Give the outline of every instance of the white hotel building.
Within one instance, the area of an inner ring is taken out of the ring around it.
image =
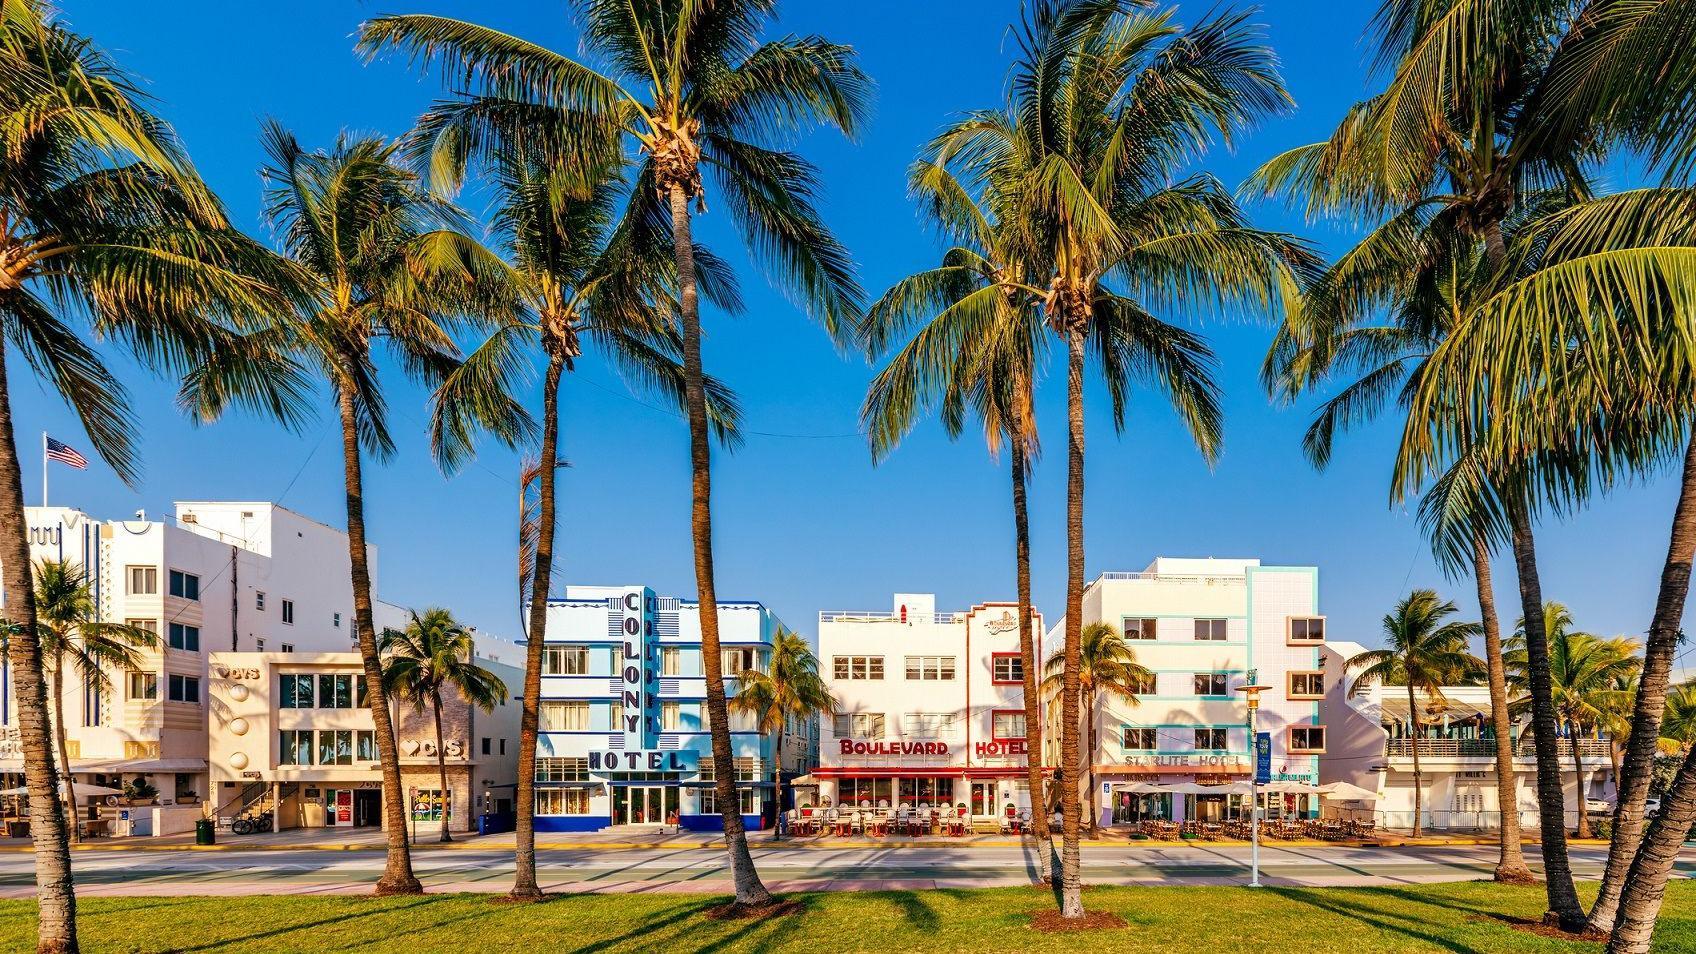
[[[837,805],[906,806],[967,805],[974,820],[1000,818],[1008,805],[1029,809],[1023,683],[1016,603],[984,603],[965,611],[937,612],[932,594],[896,594],[891,611],[821,612],[819,620],[819,666],[840,706],[834,719],[822,727],[819,749],[819,797]],[[1043,659],[1040,614],[1032,627]]]
[[[1107,825],[1151,818],[1178,821],[1233,817],[1245,809],[1247,796],[1132,792],[1133,785],[1248,781],[1254,769],[1244,688],[1252,678],[1272,689],[1261,694],[1258,729],[1271,736],[1271,780],[1318,784],[1320,756],[1327,752],[1326,726],[1320,710],[1329,680],[1319,657],[1325,641],[1325,618],[1319,612],[1317,568],[1263,566],[1256,559],[1187,559],[1159,557],[1142,572],[1105,572],[1086,587],[1083,600],[1084,624],[1104,622],[1122,630],[1139,664],[1152,671],[1153,681],[1140,692],[1135,706],[1102,692],[1087,715],[1096,732],[1092,759],[1098,787],[1093,800],[1099,824]],[[1309,795],[1272,796],[1268,814],[1317,815],[1318,801]],[[1049,765],[1058,762],[1057,706],[1052,706],[1045,740]],[[1052,652],[1063,646],[1064,621],[1047,635]]]

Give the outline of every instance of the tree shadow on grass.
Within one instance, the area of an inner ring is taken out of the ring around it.
[[[1428,923],[1411,915],[1377,909],[1330,895],[1321,895],[1313,889],[1299,889],[1269,887],[1261,889],[1285,899],[1370,925],[1383,931],[1398,934],[1461,954],[1488,954],[1488,949],[1482,949],[1463,944],[1430,930]],[[1369,898],[1373,894],[1369,892],[1348,895],[1352,898]]]
[[[564,954],[587,954],[608,949],[618,944],[641,939],[646,947],[658,946],[659,939],[652,937],[655,932],[675,926],[680,923],[704,918],[707,911],[724,903],[724,896],[706,896],[700,900],[673,908],[658,916],[644,920],[622,934],[615,937],[597,939],[572,949]]]
[[[225,938],[195,946],[175,949],[180,954],[191,954],[198,951],[209,951],[236,944],[278,937],[298,931],[346,923],[392,913],[410,910],[438,903],[442,898],[426,896],[404,903],[352,909],[338,915],[307,922],[282,925],[269,930],[237,937]]]

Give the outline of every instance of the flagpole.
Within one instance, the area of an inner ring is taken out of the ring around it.
[[[42,507],[45,509],[48,505],[48,485],[49,463],[47,456],[47,445],[48,437],[47,432],[42,431],[42,471],[43,475],[42,496]]]

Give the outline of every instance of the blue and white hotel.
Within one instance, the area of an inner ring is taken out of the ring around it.
[[[723,830],[714,796],[698,603],[662,596],[643,586],[572,586],[549,604],[543,659],[537,768],[536,827],[542,831],[589,831],[620,825],[660,825],[674,816],[686,830]],[[731,714],[731,728],[741,812],[748,828],[767,828],[775,817],[775,772],[797,775],[810,771],[817,754],[817,722],[787,726],[782,753],[776,752],[776,734],[759,733],[751,719]],[[756,601],[720,601],[718,605],[721,652],[728,696],[736,694],[736,673],[769,666],[771,646],[780,622],[768,608]]]

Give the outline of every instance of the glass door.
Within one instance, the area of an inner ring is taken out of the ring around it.
[[[670,815],[679,811],[680,796],[678,788],[666,786],[618,786],[613,789],[613,809],[612,816],[615,824],[643,825],[664,823]]]
[[[974,817],[981,818],[997,817],[998,813],[997,798],[997,782],[972,781],[971,786],[971,813]]]

